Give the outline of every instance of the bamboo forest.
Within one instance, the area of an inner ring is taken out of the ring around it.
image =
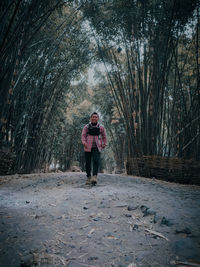
[[[200,0],[1,0],[0,7],[0,212],[0,241],[4,245],[0,251],[0,266],[78,266],[126,267],[149,266],[200,266],[200,236],[199,232],[200,196],[200,11]]]

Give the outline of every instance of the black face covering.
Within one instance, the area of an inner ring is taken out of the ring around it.
[[[96,123],[91,123],[92,126],[96,126],[98,124]]]

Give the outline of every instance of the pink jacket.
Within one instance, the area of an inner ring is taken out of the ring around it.
[[[88,125],[89,124],[85,125],[82,132],[81,139],[83,145],[86,144],[87,146],[87,148],[84,147],[84,151],[87,152],[91,152],[93,140],[93,136],[94,137],[99,151],[101,152],[103,148],[102,149],[102,145],[106,146],[107,142],[107,140],[106,131],[104,127],[100,125],[100,134],[99,136],[95,136],[89,135],[87,134],[88,130]]]

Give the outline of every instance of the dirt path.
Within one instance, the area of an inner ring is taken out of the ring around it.
[[[121,267],[126,266],[186,266],[180,263],[185,262],[191,265],[191,260],[200,263],[200,187],[186,186],[167,183],[155,180],[119,175],[100,174],[97,186],[93,187],[85,186],[85,173],[58,173],[52,174],[15,175],[0,178],[0,266],[66,266],[70,267],[97,266],[102,266],[106,267],[113,266]]]

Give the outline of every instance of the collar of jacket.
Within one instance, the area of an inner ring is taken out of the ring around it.
[[[100,125],[98,122],[96,125],[92,125],[91,121],[89,124],[93,127],[99,127]]]

